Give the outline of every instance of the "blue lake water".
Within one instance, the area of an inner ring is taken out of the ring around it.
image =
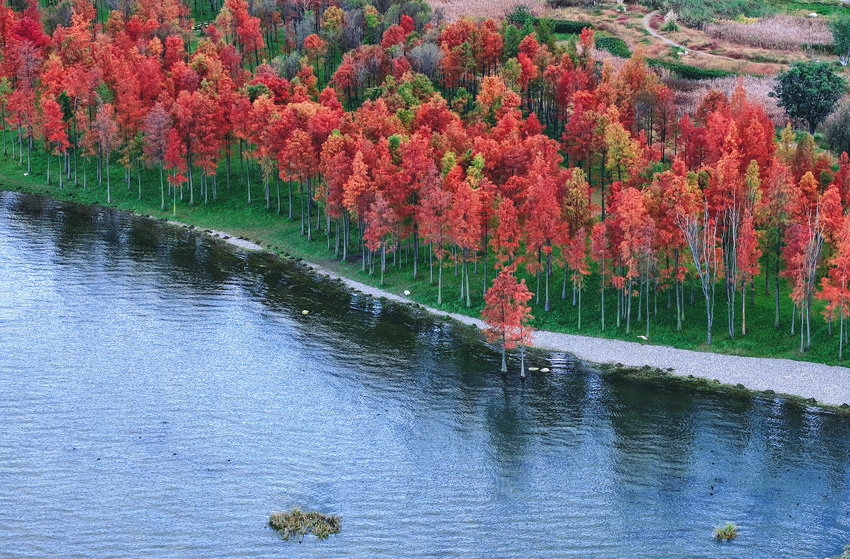
[[[565,355],[535,354],[536,365],[553,369],[521,383],[516,375],[498,376],[499,355],[463,326],[352,292],[268,255],[241,253],[194,232],[108,210],[81,207],[0,191],[0,558],[58,557],[255,558],[349,557],[580,558],[821,558],[838,554],[850,538],[850,421],[777,400],[734,399],[683,390],[665,382],[634,383],[601,373]],[[342,532],[325,540],[283,541],[266,525],[270,513],[296,506],[342,515]],[[711,528],[728,520],[739,524],[740,536],[729,544],[714,541]]]

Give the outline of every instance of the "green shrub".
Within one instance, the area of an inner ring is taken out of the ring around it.
[[[714,532],[714,537],[719,540],[724,540],[728,541],[735,538],[738,533],[736,524],[731,522],[727,522],[726,525],[722,526],[715,527]]]
[[[648,59],[647,62],[649,66],[666,68],[681,78],[695,80],[720,78],[737,75],[734,72],[717,69],[706,69],[693,66],[679,62],[656,59]]]
[[[801,50],[815,52],[823,54],[832,54],[836,51],[836,47],[835,43],[802,43],[800,46]]]
[[[679,27],[675,19],[671,18],[664,23],[665,24],[661,27],[661,31],[668,32],[674,32],[679,31]]]
[[[592,24],[587,22],[570,20],[548,19],[546,20],[552,27],[552,32],[560,34],[580,34],[584,28],[594,28]],[[544,20],[536,17],[535,22],[538,26]]]
[[[617,37],[607,36],[598,36],[595,40],[595,45],[597,49],[603,50],[608,52],[615,56],[623,58],[629,58],[631,53],[625,41]]]
[[[850,104],[844,104],[826,120],[823,127],[824,139],[832,151],[837,154],[844,152],[850,153]]]
[[[527,5],[521,4],[513,9],[506,17],[507,21],[513,24],[521,26],[530,20],[534,21],[535,19]]]

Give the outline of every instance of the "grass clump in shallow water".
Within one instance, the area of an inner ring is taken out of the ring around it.
[[[336,534],[340,531],[341,517],[334,515],[325,515],[316,511],[305,512],[295,507],[290,512],[285,511],[271,514],[269,525],[280,533],[284,540],[288,540],[293,537],[297,536],[300,542],[306,534],[313,534],[320,539],[325,539],[331,534]]]
[[[728,522],[723,526],[715,527],[714,532],[714,537],[719,540],[724,540],[728,541],[735,538],[738,534],[738,529],[736,524],[732,522]]]

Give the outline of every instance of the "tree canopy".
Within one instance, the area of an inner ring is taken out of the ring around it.
[[[785,108],[786,112],[791,118],[803,120],[807,123],[810,133],[814,134],[816,128],[822,122],[835,110],[838,102],[846,91],[846,83],[844,79],[833,71],[829,63],[823,62],[798,62],[778,77],[777,85],[771,95],[778,98],[778,105]]]

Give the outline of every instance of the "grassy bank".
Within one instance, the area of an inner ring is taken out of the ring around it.
[[[135,172],[129,191],[124,180],[124,168],[116,163],[111,168],[112,202],[109,206],[142,214],[179,220],[202,228],[219,229],[251,240],[276,252],[311,261],[337,273],[373,286],[380,285],[379,261],[373,275],[361,270],[361,255],[353,245],[347,263],[334,256],[333,239],[326,239],[324,213],[319,221],[320,229],[310,242],[302,235],[297,191],[294,196],[293,220],[288,218],[288,184],[281,181],[281,214],[277,214],[277,188],[273,180],[271,186],[271,210],[266,209],[263,187],[252,170],[252,205],[247,204],[246,186],[239,176],[238,158],[234,161],[230,190],[223,172],[218,179],[218,198],[205,204],[196,187],[194,207],[188,204],[188,193],[184,193],[184,202],[178,199],[174,215],[170,203],[166,211],[161,211],[159,177],[156,169],[142,172],[142,199],[138,200],[138,188]],[[722,290],[718,289],[715,313],[714,342],[709,348],[705,343],[705,305],[699,286],[689,281],[685,288],[685,319],[683,332],[676,332],[675,303],[668,306],[668,292],[662,289],[651,296],[648,343],[691,349],[749,356],[799,359],[838,365],[838,327],[829,336],[826,322],[819,315],[817,301],[813,306],[812,351],[799,353],[799,328],[793,336],[790,331],[792,305],[783,279],[780,293],[782,326],[778,330],[773,328],[774,298],[772,291],[765,292],[765,277],[757,277],[754,303],[747,302],[748,335],[740,335],[741,293],[736,298],[736,339],[730,339],[726,333],[726,306]],[[600,320],[601,304],[598,278],[595,273],[588,277],[581,299],[581,329],[579,325],[579,306],[574,304],[571,283],[567,284],[566,299],[562,300],[563,270],[553,265],[553,274],[549,279],[551,311],[544,311],[545,277],[539,288],[536,278],[527,275],[526,280],[531,290],[540,296],[531,300],[534,326],[539,329],[635,341],[646,334],[646,299],[633,301],[631,334],[626,333],[625,319],[616,327],[616,295],[608,288],[605,295],[605,328],[603,332]],[[408,290],[412,300],[450,312],[458,312],[478,317],[483,304],[484,264],[470,265],[470,287],[472,306],[468,308],[460,297],[460,284],[454,264],[447,264],[443,271],[443,305],[437,305],[437,266],[430,267],[427,245],[420,248],[419,278],[413,279],[413,249],[404,243],[397,255],[388,254],[383,288],[398,295]],[[95,179],[92,163],[88,167],[88,189],[82,188],[82,165],[78,171],[79,185],[66,181],[64,190],[58,189],[57,162],[53,160],[53,185],[45,184],[45,156],[39,153],[33,155],[33,171],[28,177],[16,158],[0,156],[0,189],[23,191],[81,203],[106,205],[106,180],[101,187]],[[490,256],[486,270],[487,281],[491,281],[495,275]]]

